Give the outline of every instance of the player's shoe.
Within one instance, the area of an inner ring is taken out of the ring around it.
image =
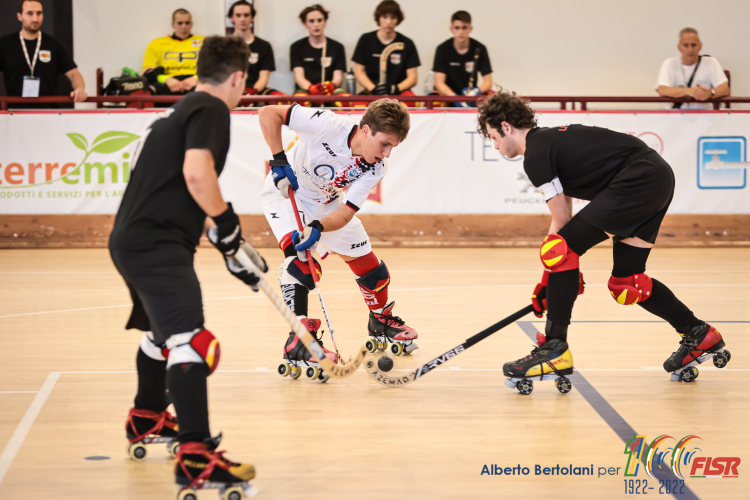
[[[231,461],[224,457],[224,451],[216,451],[221,438],[220,437],[208,439],[204,442],[190,442],[182,443],[178,451],[174,472],[176,483],[181,486],[178,495],[179,500],[195,498],[195,491],[201,489],[221,489],[223,499],[240,499],[244,496],[251,497],[257,493],[257,489],[248,482],[256,477],[255,467],[250,464],[244,464]]]
[[[285,345],[282,364],[278,368],[279,374],[283,376],[289,376],[294,379],[298,379],[303,370],[308,378],[325,382],[328,378],[320,365],[297,336],[291,331]],[[336,353],[325,348],[322,341],[323,331],[318,333],[322,322],[318,319],[302,318],[300,320],[303,325],[317,341],[323,350],[327,358],[331,359],[334,363],[338,363],[338,357]]]
[[[175,457],[179,444],[176,439],[179,429],[177,419],[167,410],[159,413],[147,410],[131,408],[126,423],[126,434],[128,441],[128,454],[134,460],[139,461],[144,459],[147,453],[145,445],[155,443],[166,443],[170,456]]]
[[[413,341],[418,338],[417,332],[406,324],[401,318],[392,314],[395,302],[386,305],[380,314],[370,310],[368,325],[368,331],[371,338],[367,341],[366,346],[370,352],[381,351],[386,349],[387,343],[391,343],[391,352],[395,355],[409,354],[419,347]]]
[[[528,395],[533,391],[533,380],[555,380],[556,387],[563,394],[570,392],[572,385],[570,381],[566,376],[573,374],[573,358],[568,346],[567,342],[554,338],[547,341],[544,334],[537,333],[537,345],[530,354],[518,360],[506,363],[503,367],[503,373],[508,378],[505,383],[508,387],[517,389],[521,394]]]
[[[725,349],[725,343],[720,333],[708,323],[693,327],[689,332],[682,334],[679,348],[662,365],[667,372],[672,372],[671,380],[678,381],[691,382],[697,378],[699,374],[697,366],[713,355],[714,365],[718,368],[724,368],[731,357],[731,353]]]

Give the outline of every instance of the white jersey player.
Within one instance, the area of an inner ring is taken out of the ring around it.
[[[407,353],[417,348],[413,342],[417,337],[416,331],[392,314],[394,303],[388,303],[389,272],[385,264],[374,255],[364,224],[355,216],[371,193],[386,174],[385,158],[389,157],[392,149],[404,140],[409,130],[409,114],[396,100],[382,99],[371,103],[359,124],[349,118],[324,109],[307,108],[295,104],[291,106],[267,106],[259,110],[260,124],[266,141],[274,156],[261,196],[264,214],[286,258],[281,268],[280,283],[285,300],[299,318],[306,318],[308,313],[308,293],[316,287],[304,252],[317,250],[324,258],[329,254],[337,254],[347,263],[353,272],[370,312],[368,330],[373,338],[368,344],[372,351],[385,348],[388,342],[393,343],[392,352],[396,354]],[[306,363],[313,362],[309,353],[291,332],[284,350],[285,359]],[[284,152],[281,136],[283,124],[297,133],[298,138],[288,153]],[[288,192],[290,186],[295,192],[295,198],[304,229],[299,231]],[[320,320],[308,320],[302,322],[317,334]],[[322,272],[318,262],[314,261],[313,267],[320,277]],[[327,354],[336,360],[336,355],[327,350]]]

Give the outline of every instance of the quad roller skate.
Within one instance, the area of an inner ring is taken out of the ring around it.
[[[382,313],[376,313],[370,310],[368,328],[370,338],[365,345],[369,352],[384,351],[388,348],[388,343],[390,343],[390,350],[392,354],[396,356],[410,354],[419,347],[413,342],[418,336],[417,332],[412,328],[406,325],[400,317],[391,315],[395,302],[392,302],[386,305]]]
[[[506,363],[503,367],[503,374],[509,378],[504,382],[507,387],[516,389],[523,395],[529,395],[533,390],[533,381],[554,380],[557,390],[564,395],[572,390],[572,383],[566,376],[573,374],[573,358],[566,342],[554,338],[548,341],[543,333],[537,333],[537,345],[528,356],[512,362]]]
[[[257,488],[248,481],[254,479],[256,474],[253,465],[232,462],[223,456],[224,451],[215,451],[221,439],[220,434],[218,437],[208,439],[209,443],[188,442],[181,445],[178,451],[175,469],[175,479],[177,484],[181,486],[177,496],[177,500],[197,500],[196,490],[207,489],[218,489],[222,500],[240,500],[257,495]]]
[[[142,410],[131,408],[126,423],[126,435],[129,442],[127,450],[130,458],[136,461],[141,461],[147,456],[146,444],[165,443],[169,454],[173,459],[176,455],[179,444],[176,439],[179,428],[176,418],[166,410],[160,413],[147,410]]]
[[[664,363],[663,367],[667,372],[671,372],[670,381],[692,382],[700,375],[697,366],[713,356],[713,363],[718,368],[724,368],[731,358],[731,353],[724,348],[725,344],[720,333],[711,325],[705,323],[691,329],[688,333],[684,334],[679,347]]]
[[[278,373],[283,377],[288,376],[293,379],[298,379],[304,370],[306,377],[312,380],[317,380],[323,383],[327,382],[329,378],[320,365],[310,353],[300,339],[292,332],[289,336],[284,349],[284,361],[278,366]],[[317,319],[301,318],[300,321],[316,339],[322,348],[328,358],[332,359],[334,363],[338,362],[337,354],[324,348],[322,340],[323,331],[318,335],[318,330],[321,325],[321,321]]]

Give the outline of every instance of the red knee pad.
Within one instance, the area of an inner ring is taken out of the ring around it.
[[[215,371],[219,363],[220,357],[220,345],[218,340],[209,330],[202,330],[193,337],[190,342],[191,347],[202,357],[208,366],[209,370],[209,375]]]
[[[652,289],[652,279],[644,273],[622,278],[611,276],[608,282],[608,288],[615,301],[622,305],[631,305],[645,301],[650,297]]]
[[[548,235],[543,241],[540,250],[540,258],[544,266],[552,272],[560,272],[579,268],[579,255],[570,249],[562,236],[553,233]]]

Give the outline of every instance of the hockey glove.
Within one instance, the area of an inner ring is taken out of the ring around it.
[[[462,95],[467,96],[479,96],[482,94],[480,89],[476,87],[467,87],[462,90]],[[455,103],[460,107],[475,107],[477,106],[476,102],[463,102],[459,103]]]
[[[547,309],[546,293],[547,289],[547,282],[549,274],[549,271],[545,270],[541,282],[536,284],[531,298],[534,314],[537,318],[541,318]]]
[[[332,95],[335,88],[332,82],[324,82],[316,84],[311,84],[308,88],[308,92],[312,95]]]
[[[318,220],[314,220],[304,228],[302,232],[294,230],[292,234],[292,239],[295,249],[299,252],[304,252],[310,249],[310,253],[314,252],[323,231],[324,230],[322,225]]]
[[[400,95],[401,91],[399,90],[397,85],[391,85],[383,84],[375,87],[371,92],[372,95]]]
[[[239,218],[233,210],[232,204],[228,202],[228,208],[221,214],[212,218],[217,227],[209,229],[208,235],[210,242],[226,257],[233,256],[238,250],[242,241],[243,243]]]
[[[236,256],[225,258],[227,267],[230,273],[251,287],[254,291],[258,291],[257,285],[260,280],[260,276],[258,275],[258,271],[265,273],[268,271],[268,267],[263,257],[248,243],[242,242]],[[257,269],[250,268],[243,265],[241,261],[244,261],[248,258]]]
[[[299,187],[296,175],[289,164],[284,151],[274,154],[274,159],[269,162],[269,164],[272,168],[272,173],[275,186],[280,190],[281,194],[284,198],[288,199],[288,188],[291,186],[294,191],[297,191]]]

